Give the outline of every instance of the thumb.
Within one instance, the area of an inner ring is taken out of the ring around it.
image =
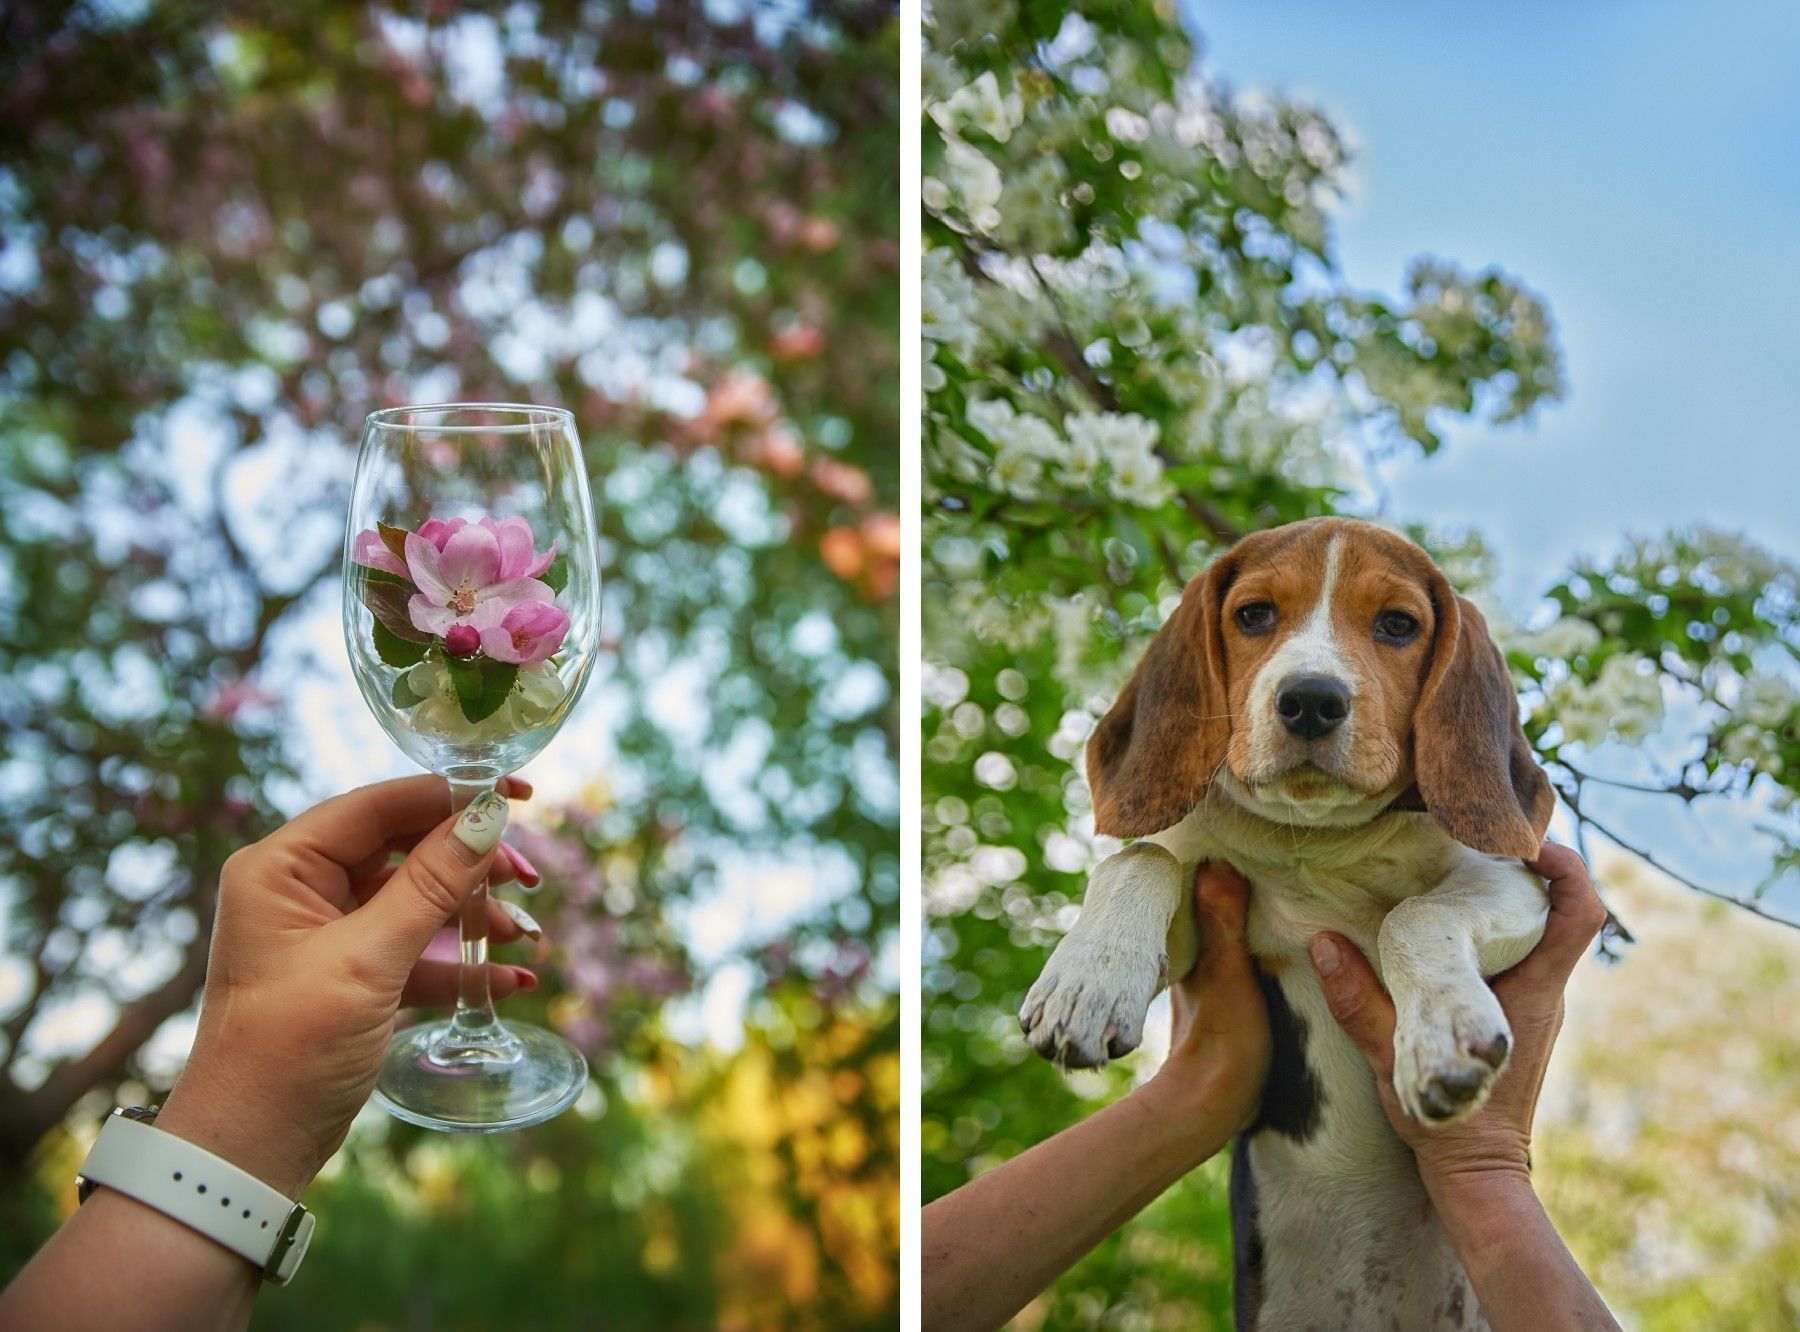
[[[486,877],[508,819],[509,802],[495,790],[481,794],[445,824],[427,834],[363,909],[356,912],[379,947],[394,950],[402,975],[410,971],[438,931],[446,925]]]
[[[1393,1004],[1364,955],[1346,937],[1325,931],[1312,937],[1311,955],[1333,1017],[1381,1075],[1390,1076],[1395,1015]]]

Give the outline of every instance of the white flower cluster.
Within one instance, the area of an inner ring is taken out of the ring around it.
[[[1624,653],[1608,658],[1592,683],[1570,675],[1546,684],[1543,708],[1560,725],[1564,741],[1594,747],[1611,738],[1627,744],[1642,741],[1658,728],[1663,718],[1663,702],[1659,679],[1652,663],[1640,654]]]
[[[1725,733],[1719,742],[1719,753],[1724,760],[1778,778],[1782,776],[1784,766],[1779,743],[1768,731],[1754,725],[1736,726]]]
[[[435,655],[410,668],[406,675],[407,685],[422,701],[408,712],[407,719],[417,732],[460,744],[493,743],[507,739],[543,724],[566,695],[566,687],[554,667],[546,660],[521,667],[512,690],[505,703],[480,722],[470,722],[463,714],[447,667]]]
[[[1067,166],[1059,155],[1047,154],[1038,157],[1022,170],[1012,173],[1004,182],[999,204],[1000,221],[995,230],[998,239],[1016,250],[1027,253],[1055,252],[1073,244],[1077,234],[1073,220],[1063,198],[1069,180]]]
[[[1649,575],[1671,567],[1688,577],[1712,585],[1727,593],[1761,594],[1779,585],[1791,594],[1800,583],[1800,570],[1739,534],[1702,526],[1692,530],[1651,538],[1637,538],[1631,542],[1623,563]]]
[[[968,128],[973,128],[1002,143],[1007,142],[1023,118],[1022,98],[1015,88],[1002,92],[996,75],[989,70],[942,100],[927,100],[927,112],[947,137],[960,137]]]
[[[924,345],[923,361],[927,393],[944,387],[943,371],[931,365],[937,345],[947,346],[961,359],[968,360],[980,338],[981,331],[977,321],[981,302],[973,282],[950,249],[936,247],[925,250],[922,257],[921,328]]]
[[[1780,676],[1758,673],[1752,673],[1744,679],[1738,690],[1736,713],[1745,720],[1758,727],[1776,728],[1789,722],[1800,699],[1800,695],[1788,680]]]
[[[921,186],[921,196],[925,206],[940,214],[959,210],[978,231],[993,232],[1002,219],[998,206],[1004,185],[999,169],[981,150],[953,135],[947,134],[940,176],[925,176]]]
[[[1017,412],[1009,401],[992,399],[969,403],[966,418],[995,448],[988,481],[993,489],[1027,501],[1042,498],[1046,482],[1067,491],[1090,492],[1102,485],[1113,500],[1148,507],[1160,505],[1169,498],[1161,461],[1155,453],[1159,427],[1135,413],[1082,412],[1069,415],[1061,435],[1047,420],[1034,414]]]
[[[1592,623],[1579,617],[1563,616],[1544,628],[1512,636],[1505,646],[1536,659],[1546,658],[1565,661],[1597,648],[1602,641],[1602,633]]]

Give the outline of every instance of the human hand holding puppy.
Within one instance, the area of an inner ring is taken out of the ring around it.
[[[1187,1172],[1213,1155],[1256,1117],[1272,1045],[1267,1011],[1244,940],[1248,885],[1234,870],[1221,864],[1200,866],[1193,887],[1202,949],[1192,971],[1171,986],[1172,1024],[1170,1054],[1155,1076],[1131,1094],[926,1206],[922,1220],[923,1318],[930,1331],[998,1328],[1060,1274]]]
[[[1548,843],[1529,867],[1549,880],[1550,910],[1542,940],[1524,960],[1491,982],[1516,1041],[1511,1061],[1482,1110],[1464,1121],[1434,1128],[1408,1117],[1393,1090],[1395,1007],[1364,955],[1345,937],[1325,931],[1314,938],[1311,952],[1333,1015],[1372,1065],[1388,1121],[1415,1154],[1422,1179],[1474,1285],[1483,1310],[1497,1332],[1512,1328],[1612,1328],[1616,1324],[1556,1233],[1530,1184],[1530,1144],[1533,1120],[1553,1044],[1563,1021],[1565,984],[1607,917],[1581,857],[1567,847]]]

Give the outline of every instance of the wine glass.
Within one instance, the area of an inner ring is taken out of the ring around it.
[[[353,676],[376,718],[403,752],[448,782],[454,812],[541,752],[571,711],[591,671],[597,646],[599,581],[593,512],[574,418],[564,409],[514,404],[459,403],[391,408],[368,416],[352,486],[344,561],[343,619]],[[487,981],[487,892],[483,886],[460,911],[460,994],[452,1017],[398,1030],[377,1085],[376,1101],[401,1120],[444,1131],[495,1132],[539,1123],[568,1109],[587,1082],[586,1061],[567,1041],[543,1028],[496,1018]]]

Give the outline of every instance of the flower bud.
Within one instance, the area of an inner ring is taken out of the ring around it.
[[[474,656],[479,649],[481,640],[479,632],[472,626],[467,624],[453,624],[446,632],[444,638],[445,651],[453,658],[464,659]]]

